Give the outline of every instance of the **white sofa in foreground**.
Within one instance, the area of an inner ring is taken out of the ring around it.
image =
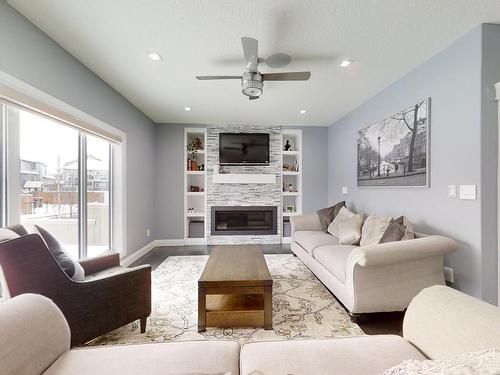
[[[362,247],[347,245],[340,245],[338,239],[330,234],[323,232],[318,214],[305,214],[291,218],[292,238],[291,249],[302,261],[344,305],[354,319],[363,313],[399,311],[405,310],[414,296],[430,285],[445,285],[443,265],[444,255],[457,249],[456,241],[437,235],[428,236],[416,233],[416,238],[411,240],[392,242]]]
[[[63,375],[192,374],[312,375],[319,374],[344,375],[349,374],[364,375],[379,374],[405,360],[442,359],[462,353],[500,347],[500,309],[450,288],[442,286],[435,286],[423,290],[410,304],[404,320],[404,338],[392,335],[365,336],[335,339],[264,342],[245,343],[241,348],[237,342],[227,341],[200,341],[144,344],[71,349],[69,328],[60,310],[48,299],[39,295],[25,294],[0,304],[0,373],[11,375]]]

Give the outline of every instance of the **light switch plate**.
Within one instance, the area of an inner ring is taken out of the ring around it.
[[[347,186],[343,186],[342,189],[342,194],[347,194],[348,192],[348,190]]]
[[[476,200],[477,196],[477,192],[476,185],[460,185],[459,188],[459,199],[464,200]]]
[[[452,199],[456,199],[457,197],[457,185],[449,185],[448,188],[448,198]]]

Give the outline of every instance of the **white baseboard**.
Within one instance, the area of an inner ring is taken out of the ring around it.
[[[155,240],[146,245],[130,255],[125,257],[121,259],[121,264],[124,266],[128,266],[132,264],[144,256],[157,247],[164,246],[183,246],[187,244],[196,244],[191,242],[187,243],[184,239],[162,239],[160,240]],[[205,242],[198,244],[206,244],[206,240]]]
[[[130,255],[125,257],[121,259],[121,265],[128,267],[130,265],[148,253],[156,247],[155,242],[157,241],[153,241],[138,250]]]
[[[155,245],[156,247],[163,246],[181,246],[185,245],[185,243],[184,239],[161,239],[155,241]]]

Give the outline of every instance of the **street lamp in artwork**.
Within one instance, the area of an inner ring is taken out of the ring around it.
[[[377,137],[378,143],[378,167],[377,176],[378,176],[382,175],[380,173],[381,159],[380,150],[380,146],[381,136],[379,136]]]

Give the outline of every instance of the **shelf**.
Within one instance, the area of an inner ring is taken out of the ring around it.
[[[299,194],[299,192],[282,192],[282,195],[285,196],[298,196]]]
[[[300,174],[300,172],[296,171],[298,172],[292,171],[284,171],[283,170],[282,175],[286,175],[284,176],[288,175],[292,176],[295,175],[295,176]]]
[[[197,150],[197,153],[200,154],[205,154],[205,150]],[[186,154],[190,154],[192,153],[186,150]]]
[[[213,175],[213,183],[224,184],[276,184],[276,174],[233,174],[235,173],[219,174],[217,170]]]
[[[299,151],[282,151],[282,154],[285,155],[299,155]]]
[[[189,196],[204,196],[205,194],[205,192],[186,192],[186,195]]]
[[[301,214],[297,212],[296,212],[283,212],[283,216],[286,217],[297,216]]]
[[[204,175],[206,171],[192,171],[188,170],[185,172],[189,175]]]
[[[186,217],[205,217],[205,213],[203,212],[187,212],[186,215]]]

